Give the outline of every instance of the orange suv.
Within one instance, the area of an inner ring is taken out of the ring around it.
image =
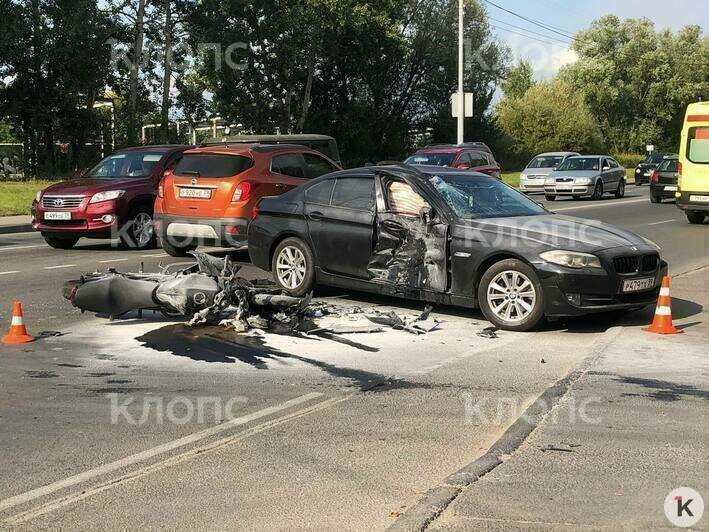
[[[298,145],[228,144],[214,145],[186,150],[175,167],[166,171],[160,184],[154,208],[155,229],[167,254],[179,257],[201,245],[213,245],[238,248],[246,245],[248,225],[254,215],[256,205],[262,197],[279,195],[306,182],[310,179],[341,169],[337,164],[317,151]]]

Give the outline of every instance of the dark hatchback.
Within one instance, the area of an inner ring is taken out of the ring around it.
[[[249,252],[254,265],[273,272],[277,283],[296,296],[309,292],[316,283],[438,303],[481,308],[488,321],[508,330],[530,330],[545,317],[572,316],[608,310],[640,308],[655,302],[667,264],[660,259],[658,246],[638,235],[604,223],[553,214],[509,186],[481,174],[446,168],[400,166],[365,167],[328,174],[278,197],[262,199],[248,233]]]
[[[659,203],[664,199],[675,199],[675,195],[678,189],[679,167],[679,158],[676,156],[670,156],[664,158],[656,170],[653,171],[650,178],[650,199],[652,203]]]
[[[653,152],[637,165],[634,171],[635,184],[639,186],[643,184],[649,183],[653,170],[655,170],[664,159],[670,157],[676,157],[676,154]]]

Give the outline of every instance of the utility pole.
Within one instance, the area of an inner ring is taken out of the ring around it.
[[[460,144],[464,142],[465,97],[464,88],[464,0],[459,0],[459,23],[458,54],[458,105],[457,128],[457,143]]]

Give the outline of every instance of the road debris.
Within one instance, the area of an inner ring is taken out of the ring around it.
[[[493,339],[498,338],[498,336],[495,332],[499,330],[496,326],[492,326],[486,328],[481,331],[477,332],[476,335],[480,337],[485,338]]]

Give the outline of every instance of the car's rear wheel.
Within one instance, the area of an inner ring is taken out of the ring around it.
[[[549,201],[555,201],[556,197],[555,195],[545,195],[545,199]]]
[[[313,255],[308,245],[300,239],[292,237],[284,240],[277,246],[272,259],[272,272],[278,285],[293,296],[303,296],[312,290],[315,277]]]
[[[651,203],[656,204],[661,203],[662,199],[661,197],[652,193],[650,195],[650,199]]]
[[[601,200],[603,196],[603,186],[601,181],[599,179],[596,184],[594,188],[593,195],[592,193],[591,199],[596,200]]]
[[[618,187],[614,194],[616,198],[623,198],[625,194],[625,180],[621,179],[618,185]]]
[[[69,249],[73,248],[78,241],[80,237],[68,236],[60,236],[48,234],[42,234],[43,238],[50,247],[58,249]]]
[[[533,268],[518,259],[506,259],[492,265],[483,275],[480,281],[478,289],[478,299],[482,312],[489,321],[501,329],[516,331],[527,331],[536,327],[544,317],[543,291],[537,275]]]
[[[130,249],[144,250],[154,248],[156,241],[156,237],[154,229],[153,216],[152,210],[147,206],[140,206],[133,209],[129,214],[125,233],[122,233],[121,242],[124,246]]]
[[[703,224],[705,217],[705,216],[702,212],[692,211],[687,211],[686,214],[689,223],[694,224]]]
[[[166,240],[162,240],[162,249],[169,255],[173,257],[186,257],[190,251],[194,251],[198,246],[194,244],[184,244],[180,245],[172,244]]]

